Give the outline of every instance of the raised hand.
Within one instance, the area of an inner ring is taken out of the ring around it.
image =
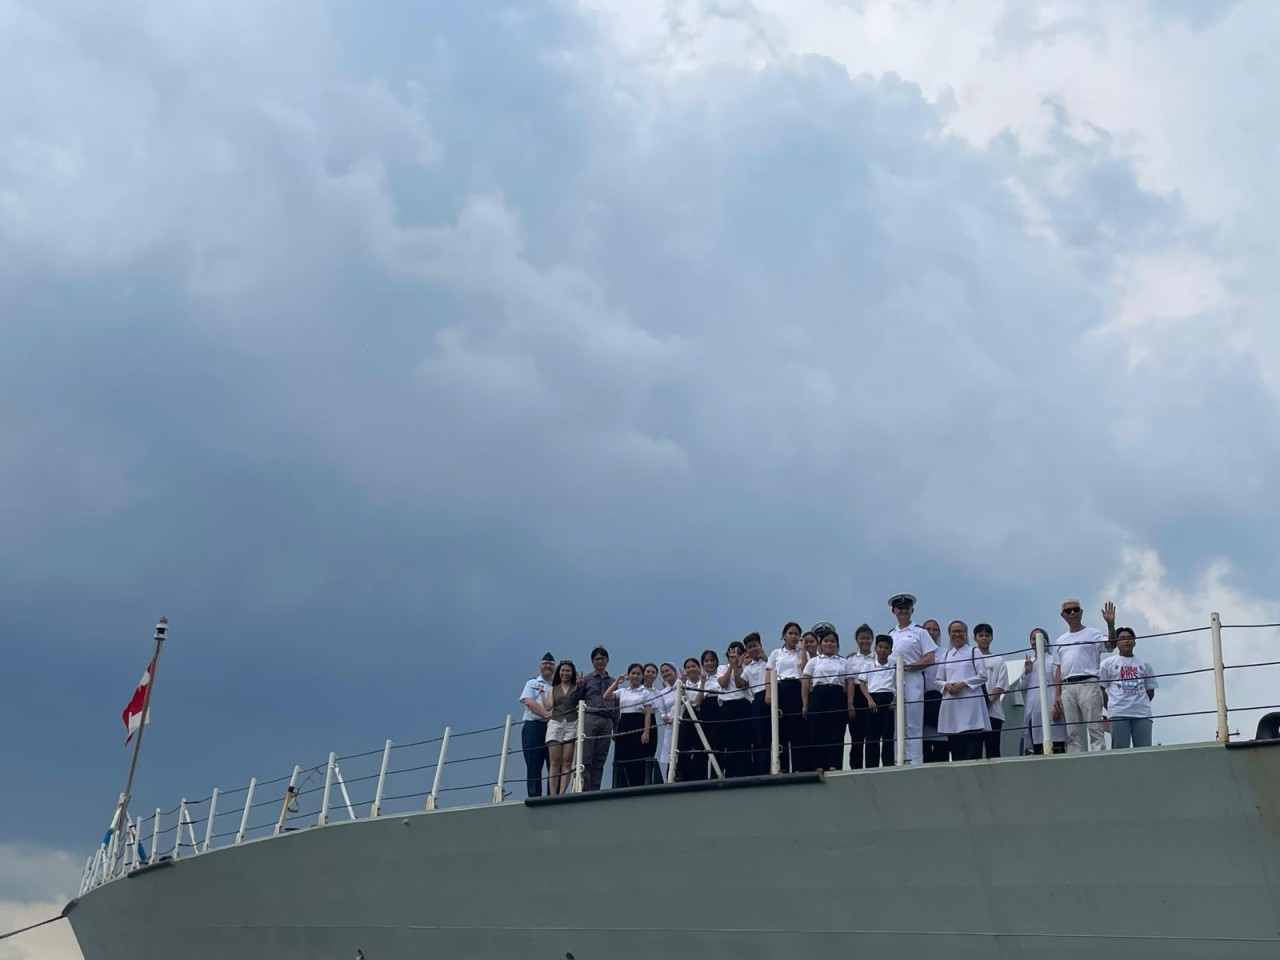
[[[1109,601],[1104,604],[1101,613],[1105,622],[1113,625],[1116,617],[1116,608],[1113,602]]]
[[[1033,665],[1032,659],[1029,654],[1026,654],[1024,662],[1024,675],[1031,673]]]

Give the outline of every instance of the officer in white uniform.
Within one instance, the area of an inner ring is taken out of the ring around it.
[[[923,671],[935,661],[937,645],[923,628],[912,621],[916,600],[915,596],[908,593],[898,593],[890,597],[888,602],[899,624],[889,634],[893,641],[893,657],[902,656],[905,668],[904,689],[905,704],[898,704],[899,709],[905,709],[906,764],[920,765],[923,761],[924,704],[923,697],[925,688]]]

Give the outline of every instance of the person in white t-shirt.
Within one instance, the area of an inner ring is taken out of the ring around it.
[[[771,679],[776,678],[779,737],[778,749],[781,773],[809,770],[808,735],[807,724],[804,716],[800,682],[808,657],[802,643],[801,626],[794,621],[784,624],[781,637],[783,645],[771,651],[766,664],[766,702],[771,696]]]
[[[999,758],[1001,754],[1001,733],[1004,723],[1003,695],[1009,686],[1008,668],[1003,658],[989,653],[995,632],[989,623],[978,623],[974,629],[974,640],[986,665],[987,677],[986,688],[991,729],[983,733],[982,748],[987,759]]]
[[[1151,703],[1158,685],[1154,672],[1149,664],[1133,655],[1136,638],[1134,631],[1126,626],[1116,630],[1117,653],[1101,662],[1100,668],[1104,705],[1107,712],[1113,749],[1151,746],[1153,725]]]
[[[882,634],[875,638],[873,661],[863,665],[858,681],[872,703],[867,735],[866,767],[893,766],[895,762],[895,706],[896,668],[892,658],[893,640],[890,636]]]
[[[684,676],[679,682],[681,692],[676,699],[681,722],[679,727],[677,747],[677,782],[701,781],[708,779],[708,758],[687,703],[696,713],[702,708],[704,679],[699,658],[689,657],[683,662]]]
[[[749,776],[752,771],[752,722],[750,680],[743,672],[747,664],[744,642],[732,641],[726,651],[726,663],[718,669],[715,681],[719,688],[720,748],[722,752],[725,776],[731,778]]]
[[[1102,722],[1103,699],[1099,676],[1101,657],[1114,647],[1114,630],[1115,606],[1109,602],[1104,606],[1103,615],[1112,632],[1112,638],[1105,637],[1095,628],[1082,626],[1082,603],[1075,597],[1068,597],[1061,602],[1061,615],[1068,626],[1068,631],[1060,636],[1054,645],[1058,663],[1059,697],[1067,729],[1067,753],[1074,753],[1104,750],[1105,744]]]
[[[925,669],[934,663],[938,645],[923,628],[912,621],[916,599],[911,593],[898,593],[888,599],[898,625],[889,634],[893,641],[893,656],[903,656],[904,668],[904,703],[897,706],[905,710],[906,744],[906,764],[919,765],[923,763]]]
[[[839,771],[843,764],[843,743],[850,707],[849,688],[852,684],[848,662],[839,655],[839,636],[832,625],[824,623],[815,628],[820,644],[818,656],[807,661],[801,683],[802,700],[805,713],[808,717],[811,740],[810,753],[814,769],[821,771]]]
[[[767,658],[764,652],[759,633],[753,632],[744,637],[745,661],[741,674],[748,680],[751,697],[751,739],[752,743],[751,772],[756,776],[770,773],[769,751],[772,740],[766,689]]]
[[[856,682],[852,685],[853,709],[849,722],[850,741],[849,754],[849,769],[863,769],[866,758],[873,749],[868,743],[867,729],[869,724],[870,704],[861,685]],[[864,623],[855,630],[855,650],[847,656],[850,675],[856,678],[875,658],[872,649],[874,633],[871,627]],[[877,743],[875,749],[880,749]]]

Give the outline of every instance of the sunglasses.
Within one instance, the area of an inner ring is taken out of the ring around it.
[[[1065,614],[1075,614],[1082,613],[1082,608],[1078,606],[1073,606],[1069,607],[1063,608],[1062,613]]]

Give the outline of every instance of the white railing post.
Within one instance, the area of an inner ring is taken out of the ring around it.
[[[1216,739],[1224,743],[1230,740],[1228,712],[1225,687],[1225,667],[1222,650],[1221,621],[1218,613],[1214,611],[1211,615],[1212,650],[1217,714],[1217,730]]]
[[[370,816],[375,819],[381,815],[381,806],[392,747],[392,740],[388,739],[385,742],[379,775],[377,783],[374,801],[371,807]]]
[[[690,717],[694,724],[695,730],[707,754],[711,767],[714,771],[717,779],[724,779],[724,774],[710,745],[699,718],[692,703],[686,700],[686,705],[689,711]]]
[[[906,716],[907,706],[905,702],[905,674],[903,656],[900,654],[895,657],[895,761],[898,766],[904,765],[906,761]]]
[[[296,796],[296,785],[297,779],[300,774],[300,765],[295,764],[288,783],[281,809],[273,834],[278,836],[283,831],[286,820]]]
[[[199,851],[196,841],[194,827],[194,822],[189,809],[185,813],[186,824],[188,833],[190,847],[193,854],[198,853]]]
[[[770,772],[775,775],[781,772],[779,716],[778,691],[778,684],[776,671],[770,670],[769,679],[771,742],[771,759]]]
[[[136,845],[133,841],[134,835],[134,821],[131,819],[127,821],[124,851],[122,860],[123,864],[123,873],[127,874],[136,856]]]
[[[676,700],[673,711],[666,783],[676,783],[678,756],[678,746],[682,708],[683,689],[678,678],[676,685]]]
[[[100,885],[102,878],[102,870],[105,864],[106,850],[106,845],[104,844],[98,847],[92,859],[90,878],[90,887]]]
[[[507,715],[505,721],[500,758],[497,782],[494,788],[492,802],[496,804],[503,802],[503,792],[505,776],[505,771],[508,753],[510,736],[512,725],[512,715]]]
[[[176,861],[180,856],[181,837],[186,811],[186,801],[185,797],[180,800],[177,823],[175,827],[175,837],[174,846],[171,854],[171,858]]]
[[[1048,698],[1048,680],[1047,675],[1048,641],[1047,633],[1037,632],[1037,680],[1039,691],[1039,699],[1040,719],[1042,731],[1043,751],[1044,756],[1051,756],[1053,752],[1052,743],[1052,707]]]
[[[572,793],[583,793],[583,759],[585,724],[585,705],[584,701],[579,701],[574,756],[574,767],[570,787]]]
[[[95,858],[95,855],[90,855],[87,859],[82,875],[80,884],[77,896],[83,895],[88,885]]]
[[[320,809],[317,821],[317,826],[323,826],[327,824],[330,793],[335,762],[335,752],[330,752],[327,762]]]
[[[160,825],[161,809],[157,807],[154,814],[152,837],[152,848],[148,860],[149,863],[155,863],[158,859],[158,844],[160,829]]]
[[[245,804],[243,810],[241,821],[234,841],[237,845],[242,843],[247,830],[249,816],[256,784],[256,776],[250,780],[247,792]]]
[[[437,810],[439,790],[444,766],[446,761],[447,749],[451,734],[451,727],[446,727],[443,736],[439,755],[434,775],[432,789],[428,797],[425,809],[428,811]]]
[[[208,852],[213,837],[213,833],[219,789],[215,787],[212,791],[203,847],[202,852]]]
[[[345,782],[341,774],[340,766],[335,758],[333,766],[335,778],[343,797],[344,804],[349,815],[349,820],[353,821],[357,819]]]

